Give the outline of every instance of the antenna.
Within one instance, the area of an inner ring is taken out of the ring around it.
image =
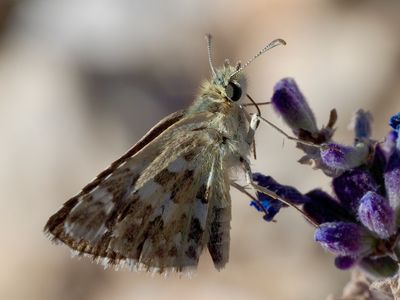
[[[249,60],[230,76],[232,77],[243,70],[257,58],[269,50],[277,46],[282,45],[286,45],[286,42],[282,39],[276,39],[274,40],[268,44],[262,49],[252,58]]]
[[[207,43],[208,57],[209,63],[212,73],[215,78],[216,74],[216,73],[212,63],[211,48],[212,35],[211,34],[207,34],[206,37]]]

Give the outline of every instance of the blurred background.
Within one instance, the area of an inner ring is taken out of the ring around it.
[[[208,253],[203,254],[197,274],[191,279],[173,277],[166,279],[122,271],[107,270],[86,260],[71,259],[68,248],[52,245],[41,232],[47,218],[97,174],[122,154],[162,117],[190,104],[202,80],[210,75],[204,33],[211,32],[214,36],[214,56],[216,64],[221,64],[225,58],[246,61],[273,38],[283,38],[289,43],[264,55],[248,68],[249,92],[258,101],[269,100],[274,83],[283,77],[294,77],[313,108],[320,125],[326,124],[330,108],[337,108],[339,117],[336,141],[352,144],[352,132],[347,129],[353,113],[359,108],[370,110],[374,117],[374,137],[381,139],[388,130],[387,119],[400,109],[400,34],[400,1],[337,0],[325,1],[314,0],[222,1],[151,0],[147,1],[107,0],[0,0],[0,205],[1,264],[0,277],[0,299],[89,299],[245,299],[324,299],[331,293],[339,294],[350,274],[334,268],[332,255],[323,251],[313,240],[313,228],[290,208],[277,215],[277,223],[265,223],[244,196],[232,191],[233,213],[230,263],[220,273],[214,270]],[[295,163],[302,154],[273,129],[263,126],[257,133],[258,159],[252,163],[255,170],[270,174],[282,183],[294,185],[304,192],[317,187],[330,191],[329,180],[319,172]],[[264,115],[287,130],[270,107],[262,107]]]

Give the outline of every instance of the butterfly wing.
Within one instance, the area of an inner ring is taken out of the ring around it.
[[[60,210],[49,219],[44,229],[55,240],[65,241],[65,235],[84,239],[90,242],[95,240],[104,233],[104,219],[112,219],[112,212],[116,211],[123,206],[129,192],[136,181],[140,173],[150,163],[148,159],[143,159],[143,153],[139,155],[142,149],[147,146],[170,127],[180,121],[183,117],[185,112],[183,110],[174,113],[166,117],[157,124],[137,143],[125,154],[120,158],[111,164],[111,166],[102,172],[91,182],[84,187],[80,193],[66,202]]]
[[[222,161],[218,155],[213,157],[208,154],[216,152],[215,145],[207,142],[207,133],[197,132],[195,137],[182,140],[200,144],[193,147],[189,147],[178,154],[178,158],[171,161],[154,176],[144,182],[134,193],[139,201],[130,205],[125,213],[120,216],[121,221],[114,227],[114,239],[111,243],[111,248],[130,259],[133,265],[162,271],[171,269],[181,271],[196,266],[204,246],[208,243],[210,234],[208,226],[209,222],[209,207],[214,207],[215,188],[218,187],[216,175],[222,171],[221,165]],[[226,206],[230,206],[230,199],[225,198]],[[165,152],[166,157],[173,154]],[[195,150],[199,146],[202,151]],[[194,158],[193,151],[197,152]],[[229,190],[229,186],[224,188]]]
[[[178,114],[169,117],[154,128],[147,136],[152,137],[152,132],[160,132],[145,142],[146,137],[120,159],[107,170],[101,174],[78,195],[67,202],[61,210],[51,217],[44,229],[56,240],[63,242],[79,252],[100,260],[106,264],[120,265],[127,264],[133,267],[142,267],[159,271],[172,270],[180,271],[197,265],[200,253],[207,243],[216,266],[222,266],[228,259],[230,209],[229,184],[223,166],[224,161],[219,146],[220,137],[213,131],[206,128],[211,114],[199,114],[189,118]],[[170,126],[164,126],[165,122],[170,122]]]

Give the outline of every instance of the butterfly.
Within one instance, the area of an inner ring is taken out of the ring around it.
[[[50,217],[44,229],[53,241],[65,244],[78,254],[88,256],[105,266],[124,267],[155,272],[185,272],[196,268],[201,252],[207,248],[217,270],[225,266],[229,258],[231,209],[230,184],[244,191],[244,189],[231,180],[232,169],[245,169],[248,182],[252,182],[249,158],[259,120],[259,114],[248,114],[242,101],[246,92],[246,80],[242,70],[261,54],[274,47],[285,43],[281,38],[271,42],[245,64],[230,65],[227,60],[221,68],[213,68],[211,56],[211,36],[208,34],[208,57],[212,74],[211,79],[204,82],[198,95],[191,106],[165,117],[125,154],[83,188],[80,193],[68,200],[59,211]]]

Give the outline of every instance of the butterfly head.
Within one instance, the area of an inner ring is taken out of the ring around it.
[[[246,78],[242,72],[237,72],[241,66],[239,62],[235,67],[230,65],[229,61],[227,59],[221,68],[215,69],[211,80],[211,84],[219,88],[221,96],[231,102],[236,102],[240,100],[242,96],[246,94]]]
[[[258,57],[270,49],[279,45],[284,45],[287,43],[283,40],[277,39],[271,42],[262,49],[254,56],[244,64],[238,63],[234,66],[231,65],[227,59],[221,68],[214,68],[211,55],[211,35],[207,35],[208,49],[208,55],[209,63],[212,75],[210,80],[206,81],[202,86],[200,94],[192,105],[188,110],[188,113],[204,111],[223,111],[227,112],[231,108],[235,106],[246,94],[246,81],[243,70]]]
[[[231,66],[228,60],[226,60],[223,67],[216,69],[215,70],[212,62],[211,49],[211,35],[207,35],[208,53],[209,62],[212,73],[212,77],[211,84],[219,88],[222,96],[230,101],[235,102],[239,101],[244,94],[245,96],[246,81],[242,71],[251,63],[258,57],[267,51],[279,45],[286,45],[285,41],[281,39],[274,40],[268,44],[262,49],[254,56],[250,59],[243,65],[239,61],[235,66]]]

